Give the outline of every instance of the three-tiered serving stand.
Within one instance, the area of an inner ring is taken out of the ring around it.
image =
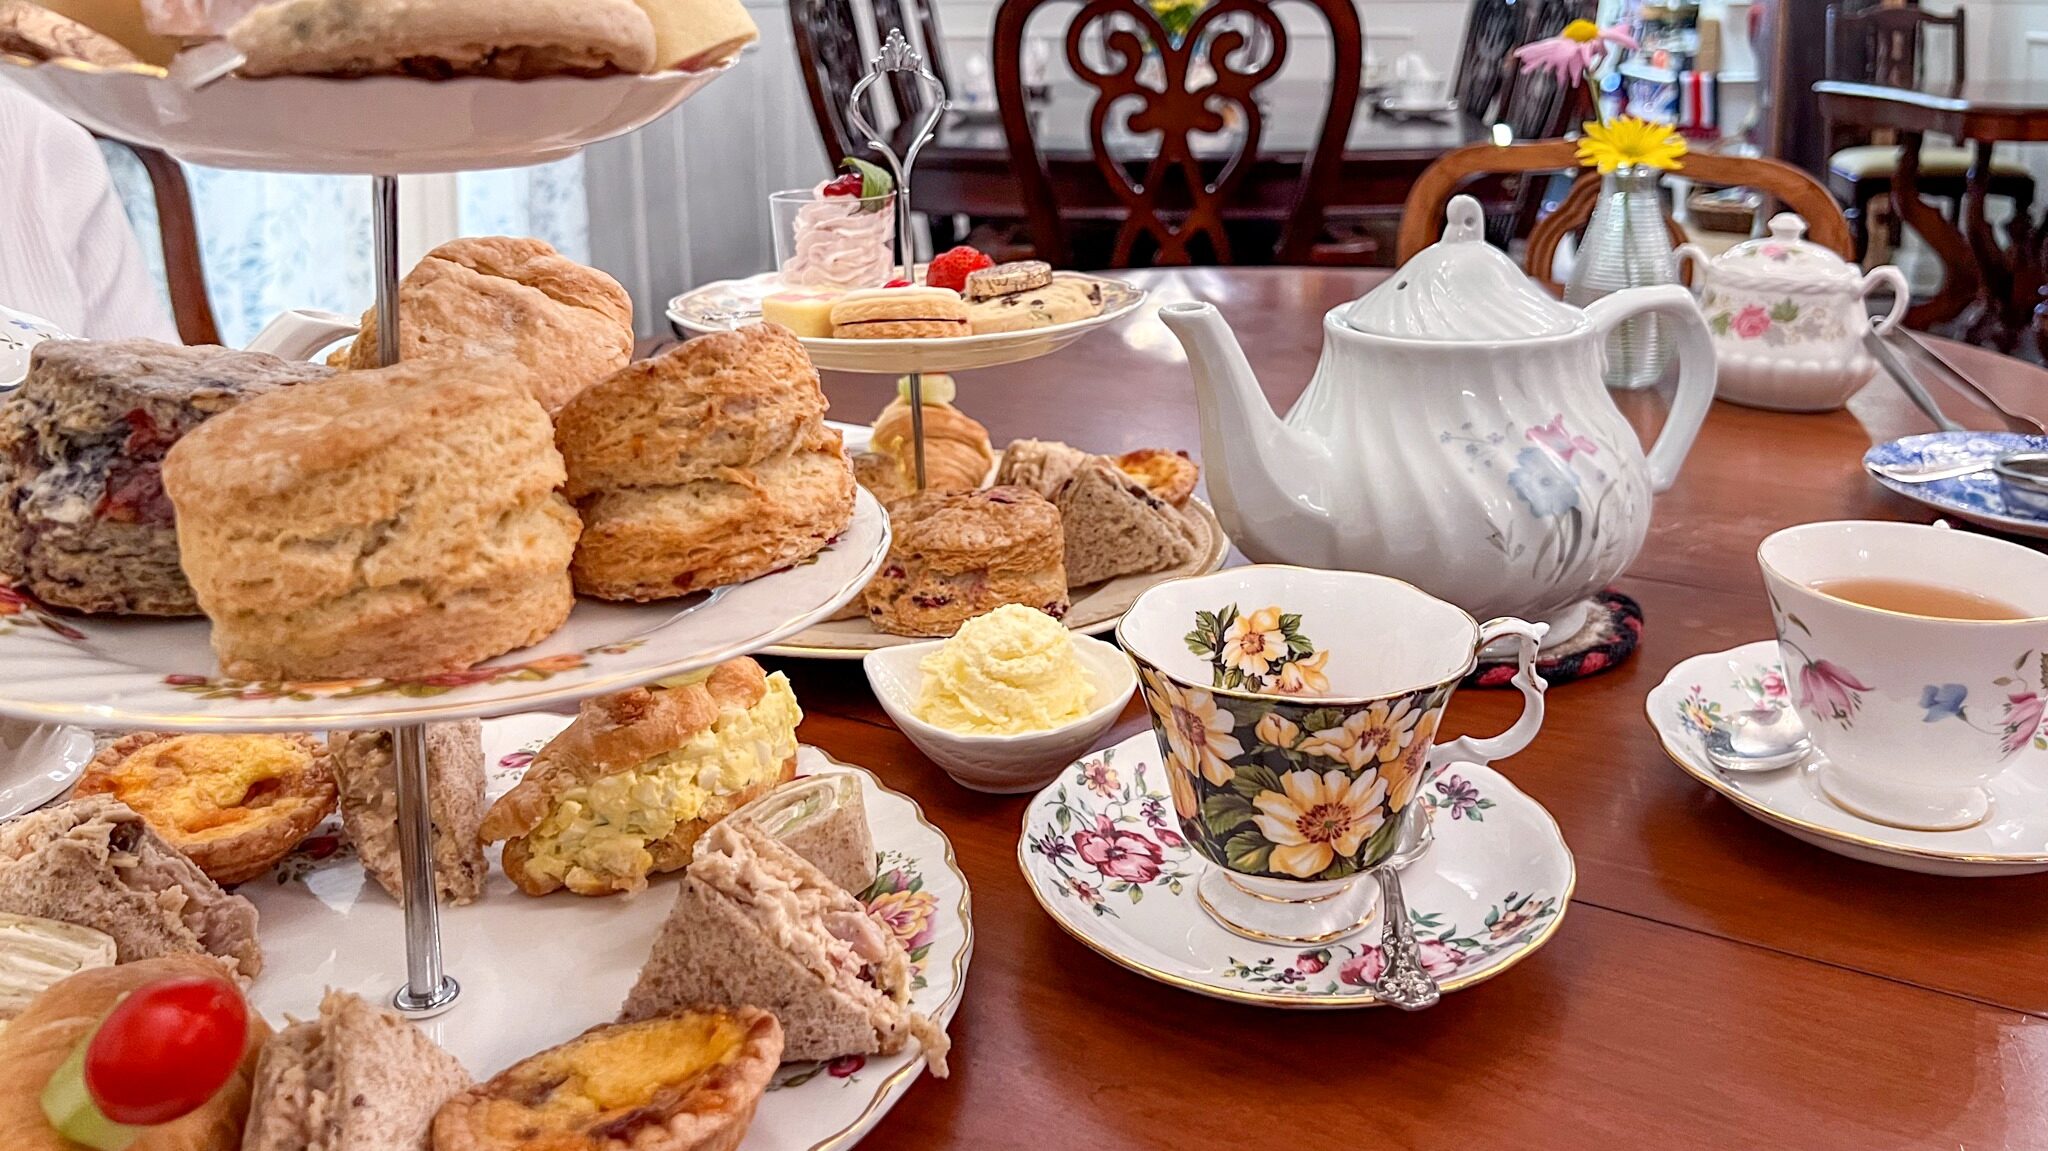
[[[853,523],[817,561],[682,601],[645,605],[578,603],[564,627],[543,643],[466,673],[408,681],[248,683],[215,675],[206,622],[60,617],[14,596],[0,615],[0,715],[92,727],[193,731],[270,731],[380,728],[393,731],[404,900],[405,977],[390,1001],[408,1015],[424,1019],[455,1007],[462,987],[444,965],[431,848],[426,723],[548,708],[696,670],[766,647],[830,614],[863,588],[888,551],[888,519],[869,494],[859,492]],[[731,65],[690,73],[506,80],[472,77],[436,81],[403,76],[224,78],[190,87],[157,68],[44,64],[0,55],[12,79],[71,118],[105,135],[161,149],[190,162],[255,170],[369,175],[371,180],[380,362],[399,361],[398,176],[530,165],[558,159],[661,117]]]

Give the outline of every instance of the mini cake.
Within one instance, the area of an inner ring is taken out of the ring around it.
[[[962,622],[1007,603],[1022,603],[1062,619],[1069,606],[1060,513],[1052,504],[1025,488],[1003,486],[968,492],[925,491],[899,500],[891,509],[893,543],[884,567],[863,593],[868,618],[875,628],[895,635],[950,636]]]
[[[970,334],[969,309],[958,293],[946,288],[904,287],[860,290],[847,293],[836,302],[830,312],[834,338],[888,339],[957,337]]]
[[[88,612],[173,616],[197,615],[200,608],[181,569],[171,503],[164,495],[160,472],[163,457],[179,439],[201,423],[251,397],[333,374],[328,368],[215,347],[181,347],[140,339],[117,341],[49,341],[36,346],[22,387],[0,402],[0,578],[54,606]]]
[[[525,238],[485,237],[457,239],[431,250],[400,285],[400,360],[469,360],[504,355],[528,367],[535,397],[552,415],[580,391],[628,365],[634,348],[632,303],[624,288],[609,275],[569,260],[543,241]],[[375,309],[365,313],[357,339],[329,359],[334,366],[355,369],[380,367]]]
[[[451,672],[542,639],[562,624],[573,601],[568,569],[580,526],[574,512],[556,489],[566,479],[546,412],[532,396],[525,370],[509,360],[404,363],[387,369],[344,373],[317,387],[289,389],[260,397],[186,435],[164,462],[164,485],[176,510],[185,571],[213,627],[213,645],[227,675],[245,679],[411,678]]]
[[[689,341],[658,358],[634,364],[579,396],[561,411],[556,436],[568,469],[567,491],[586,524],[573,566],[577,591],[604,599],[649,601],[748,580],[808,559],[837,537],[851,520],[856,483],[838,431],[823,424],[826,403],[815,368],[791,332],[777,325],[754,325]]]

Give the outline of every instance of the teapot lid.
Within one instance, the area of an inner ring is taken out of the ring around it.
[[[1446,212],[1447,224],[1440,241],[1419,252],[1389,278],[1346,309],[1342,319],[1352,329],[1372,335],[1424,341],[1514,340],[1557,336],[1581,330],[1585,324],[1582,312],[1555,299],[1525,274],[1507,254],[1485,242],[1484,215],[1476,199],[1461,194],[1450,201]]]
[[[1832,250],[1803,238],[1808,227],[1798,214],[1785,212],[1774,215],[1768,222],[1770,235],[1737,244],[1712,262],[1712,274],[1744,287],[1790,289],[1822,286],[1854,289],[1860,281],[1860,272]]]

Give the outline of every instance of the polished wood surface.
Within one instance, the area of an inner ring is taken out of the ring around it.
[[[1989,341],[2008,351],[2024,343],[2035,357],[2048,358],[2048,309],[2042,305],[2041,289],[2048,278],[2048,238],[2028,207],[2007,225],[2008,243],[2001,245],[1984,209],[1992,186],[1991,152],[1994,141],[2048,142],[2048,78],[1966,82],[1945,93],[1927,93],[1910,88],[1830,80],[1814,85],[1827,119],[1866,128],[1896,129],[1903,150],[1893,181],[1893,200],[1899,213],[1939,255],[1945,272],[1942,288],[1932,300],[1916,304],[1906,317],[1910,325],[1923,328],[1956,318],[1975,300],[1980,306],[1965,330],[1973,342]],[[1973,147],[1960,230],[1922,197],[1919,154],[1925,132],[1944,133]]]
[[[1534,173],[1573,169],[1578,165],[1575,141],[1558,139],[1499,146],[1488,143],[1473,144],[1449,153],[1426,170],[1410,192],[1402,214],[1397,261],[1403,263],[1442,235],[1445,205],[1465,185],[1482,176],[1506,173]],[[1700,153],[1685,157],[1682,172],[1689,179],[1709,186],[1748,186],[1765,193],[1806,220],[1808,238],[1848,259],[1854,259],[1848,224],[1831,194],[1809,175],[1785,163],[1767,158]],[[1590,170],[1578,180],[1558,208],[1532,229],[1524,260],[1531,275],[1555,289],[1548,275],[1561,239],[1584,228],[1596,204],[1601,177]],[[1680,243],[1685,235],[1668,221],[1667,225]]]
[[[1105,265],[1235,263],[1225,212],[1235,203],[1260,154],[1265,120],[1256,92],[1277,77],[1288,60],[1289,32],[1268,0],[1213,0],[1178,39],[1170,35],[1153,10],[1135,0],[1092,0],[1070,19],[1063,38],[1069,69],[1094,91],[1086,136],[1099,178],[1120,208]],[[1295,192],[1275,248],[1252,262],[1306,263],[1323,227],[1324,208],[1333,191],[1358,100],[1363,56],[1359,18],[1351,0],[1300,0],[1327,29],[1334,56],[1313,146],[1299,171]],[[1056,0],[1001,0],[993,32],[996,97],[1039,257],[1059,267],[1071,266],[1075,255],[1059,192],[1039,143],[1023,77],[1027,25],[1034,14]],[[1111,143],[1112,119],[1127,115],[1130,131],[1157,137],[1141,170],[1134,173]],[[1196,152],[1203,137],[1230,141],[1220,166]],[[1155,82],[1141,77],[1148,47],[1161,77]]]
[[[951,838],[972,884],[977,945],[954,1035],[954,1079],[919,1082],[868,1139],[875,1148],[1427,1149],[2040,1148],[2048,1135],[2048,876],[1942,880],[1855,862],[1813,849],[1751,819],[1667,762],[1642,712],[1644,696],[1679,659],[1771,635],[1752,552],[1765,533],[1799,521],[1846,516],[1929,521],[1930,513],[1867,480],[1858,461],[1872,441],[1929,429],[1896,388],[1879,379],[1837,414],[1787,416],[1717,403],[1674,489],[1658,497],[1649,544],[1620,588],[1643,603],[1648,623],[1639,653],[1613,673],[1552,689],[1543,735],[1499,768],[1555,814],[1578,860],[1578,893],[1556,938],[1513,970],[1425,1012],[1296,1013],[1219,1003],[1155,984],[1106,962],[1066,935],[1039,909],[1017,869],[1016,847],[1025,799],[985,796],[956,787],[880,715],[855,665],[784,661],[808,714],[802,737],[910,792]],[[1053,358],[959,376],[960,406],[989,425],[994,438],[1057,437],[1102,452],[1149,446],[1198,448],[1194,393],[1178,345],[1153,316],[1160,303],[1205,298],[1224,311],[1272,401],[1284,411],[1306,384],[1320,350],[1322,313],[1368,289],[1380,272],[1200,268],[1131,274],[1154,293],[1143,312]],[[1977,349],[1935,341],[1943,354],[2013,407],[2048,416],[2048,373]],[[835,418],[868,420],[894,392],[889,378],[832,374],[826,380]],[[1461,691],[1449,720],[1460,731],[1498,731],[1521,706],[1516,693]],[[1645,436],[1661,422],[1665,397],[1639,392],[1621,405]],[[1942,397],[1955,417],[1988,428],[1995,423],[1958,398]],[[1109,740],[1148,730],[1142,709],[1133,705]]]

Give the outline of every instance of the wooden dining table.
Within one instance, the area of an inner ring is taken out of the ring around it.
[[[1786,524],[1843,517],[1931,521],[1932,514],[1868,480],[1858,462],[1872,442],[1930,428],[1894,386],[1880,378],[1838,413],[1790,416],[1716,403],[1675,487],[1657,498],[1649,543],[1618,587],[1642,603],[1647,625],[1635,657],[1606,674],[1552,688],[1544,730],[1529,749],[1495,766],[1554,814],[1577,861],[1577,888],[1558,933],[1514,969],[1415,1015],[1384,1009],[1296,1012],[1219,1002],[1155,983],[1098,957],[1042,912],[1019,871],[1017,846],[1026,800],[959,788],[886,720],[854,663],[783,661],[806,712],[801,738],[911,794],[950,838],[971,884],[975,951],[953,1032],[952,1078],[920,1080],[866,1140],[873,1148],[939,1149],[1576,1148],[2048,1148],[2048,877],[1942,879],[1857,862],[1813,848],[1755,820],[1669,763],[1644,715],[1644,696],[1679,659],[1771,636],[1771,623],[1753,555],[1761,538]],[[1154,315],[1161,303],[1212,300],[1237,332],[1270,400],[1283,411],[1306,385],[1320,350],[1323,312],[1368,290],[1383,273],[1351,270],[1187,269],[1132,274],[1152,295],[1143,311],[1051,358],[960,375],[958,405],[988,425],[998,446],[1015,437],[1058,438],[1095,451],[1198,447],[1196,402],[1181,348]],[[2048,372],[1978,349],[1934,341],[1942,353],[2010,405],[2048,416]],[[1522,707],[1518,693],[1464,689],[1450,703],[1449,728],[1498,732]],[[833,374],[826,380],[835,418],[868,420],[895,391],[890,378]],[[1668,399],[1654,391],[1618,397],[1639,432],[1654,434]],[[1134,701],[1104,744],[1148,730],[1143,707]],[[1983,411],[1945,394],[1955,418],[1993,428]],[[1416,379],[1412,387],[1457,387],[1455,380]],[[2015,770],[2048,771],[2040,756]]]
[[[2010,241],[2001,245],[1985,210],[1992,177],[1991,150],[1995,142],[2048,143],[2048,78],[1967,81],[1952,92],[1934,93],[1884,85],[1832,80],[1814,84],[1823,115],[1833,122],[1897,132],[1902,152],[1892,179],[1894,208],[1939,256],[1945,276],[1935,297],[1915,305],[1906,316],[1909,325],[1922,328],[1953,319],[1975,300],[1981,307],[1967,329],[1979,338],[1995,340],[2008,349],[2024,345],[2036,358],[2048,358],[2048,305],[2041,293],[2048,276],[2048,241],[2033,204],[2007,226]],[[1920,196],[1919,155],[1925,133],[1937,132],[1974,147],[1960,229]]]

